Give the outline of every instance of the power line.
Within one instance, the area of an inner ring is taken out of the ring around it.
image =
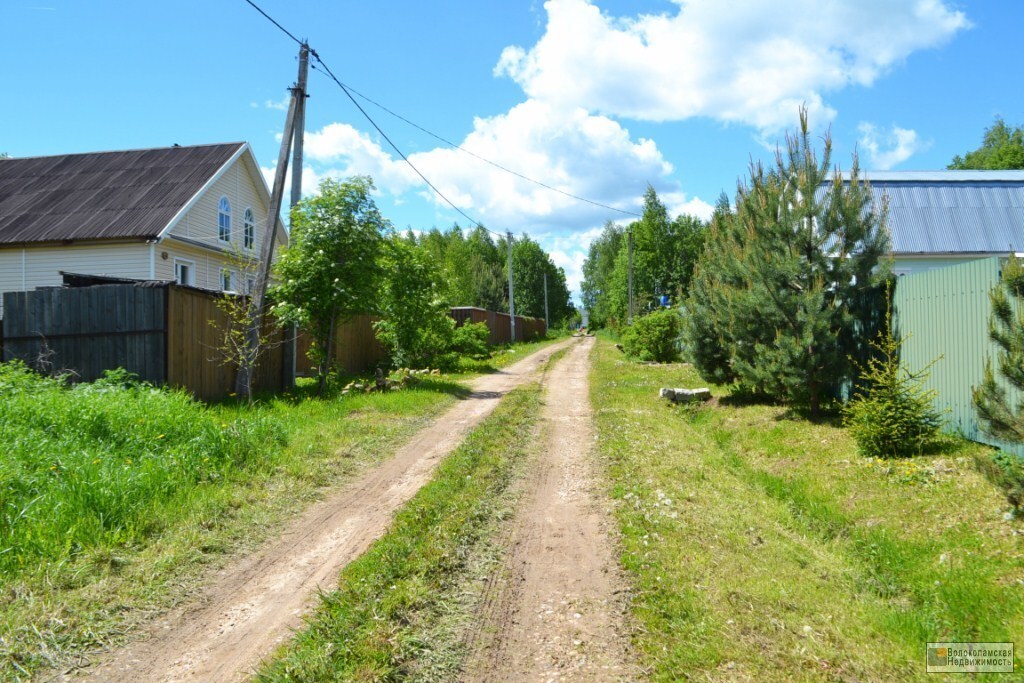
[[[501,234],[491,230],[470,216],[453,202],[432,183],[409,159],[380,127],[358,101],[349,90],[333,73],[329,67],[319,56],[315,50],[311,49],[310,53],[323,68],[318,70],[325,72],[341,89],[363,115],[391,147],[435,193],[455,210],[473,224],[486,230],[501,238]]]
[[[500,238],[504,236],[488,228],[465,212],[436,187],[410,160],[382,129],[359,102],[355,95],[419,130],[453,148],[489,164],[502,171],[539,186],[579,201],[634,217],[641,217],[638,213],[618,208],[576,195],[529,177],[486,158],[438,135],[344,84],[333,72],[314,49],[310,49],[310,53],[322,68],[311,65],[315,70],[325,73],[345,94],[373,127],[402,159],[423,181],[434,193],[472,224],[481,228]],[[300,40],[255,3],[251,0],[244,0],[293,41],[300,45],[304,42]]]
[[[295,42],[300,45],[304,42],[300,40],[285,28],[262,9],[257,4],[251,0],[245,0],[247,3],[273,24],[281,31],[289,37]]]
[[[480,155],[425,128],[388,108],[384,105],[361,93],[350,86],[342,84],[343,88],[398,119],[443,143],[505,172],[546,189],[559,193],[570,198],[609,210],[636,217],[643,217],[638,213],[622,209],[580,196],[550,185],[525,175]]]

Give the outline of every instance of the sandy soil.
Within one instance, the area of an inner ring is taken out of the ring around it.
[[[464,681],[479,682],[631,681],[640,678],[628,648],[629,639],[624,629],[625,599],[610,537],[613,525],[597,492],[591,450],[594,440],[588,391],[588,356],[595,340],[589,338],[572,348],[567,357],[547,371],[543,428],[544,444],[525,479],[523,500],[513,519],[506,568],[493,576],[484,593],[479,624],[473,631]]]
[[[276,540],[262,550],[219,572],[197,599],[150,624],[138,641],[110,654],[109,658],[87,669],[64,674],[62,680],[88,680],[109,682],[244,681],[261,660],[301,625],[301,616],[315,604],[316,591],[333,589],[339,570],[366,550],[386,529],[395,511],[428,481],[437,463],[461,442],[467,432],[493,411],[503,394],[535,376],[554,352],[576,340],[567,340],[537,352],[500,372],[474,380],[471,395],[419,433],[393,457],[335,495],[311,507]]]

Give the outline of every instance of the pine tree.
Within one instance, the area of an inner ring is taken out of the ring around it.
[[[773,394],[817,417],[823,404],[852,373],[849,357],[854,342],[865,333],[865,323],[858,319],[865,299],[875,296],[886,274],[882,260],[889,247],[881,216],[871,210],[869,190],[861,177],[855,155],[848,183],[838,172],[831,173],[831,140],[826,134],[820,162],[811,142],[806,110],[800,112],[800,133],[787,138],[786,152],[779,151],[773,169],[752,163],[748,182],[738,187],[735,213],[721,224],[718,234],[710,238],[698,270],[704,278],[711,269],[716,282],[715,305],[707,312],[717,318],[707,324],[719,330],[718,338],[726,340],[731,371],[754,390]]]
[[[1024,393],[1024,266],[1017,258],[1012,258],[1004,265],[1000,284],[995,287],[990,294],[992,313],[989,323],[989,335],[999,348],[997,359],[999,376],[1011,387]],[[992,367],[991,359],[987,359],[982,383],[973,390],[974,404],[984,430],[995,437],[1014,442],[1024,442],[1024,400],[1014,406],[1004,384],[998,382]]]

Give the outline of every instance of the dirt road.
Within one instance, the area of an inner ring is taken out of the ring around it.
[[[317,589],[333,589],[340,568],[360,555],[385,531],[395,511],[426,483],[438,462],[461,442],[466,433],[491,412],[504,394],[535,375],[553,353],[576,340],[568,340],[541,350],[496,374],[481,377],[472,383],[472,393],[416,436],[386,462],[330,498],[315,505],[288,527],[284,534],[261,551],[220,572],[198,600],[154,622],[140,640],[112,654],[108,660],[72,675],[73,679],[111,682],[244,681],[262,659],[301,625],[301,616],[314,604]]]
[[[594,437],[588,393],[588,358],[595,339],[589,338],[572,348],[567,357],[548,370],[542,423],[543,447],[524,482],[524,497],[513,521],[506,570],[494,576],[484,595],[482,613],[464,678],[468,682],[633,681],[639,677],[628,650],[628,637],[624,632],[624,603],[616,560],[609,539],[611,524],[596,490],[591,450]]]

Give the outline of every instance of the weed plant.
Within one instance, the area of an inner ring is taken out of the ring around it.
[[[96,382],[68,386],[63,380],[37,375],[19,363],[0,364],[0,443],[4,444],[5,455],[0,461],[0,575],[11,577],[30,569],[72,558],[87,550],[134,546],[160,531],[163,524],[196,489],[223,478],[229,469],[265,466],[269,455],[282,438],[275,422],[258,412],[227,422],[183,392],[162,390],[133,381],[124,372],[115,372]]]

